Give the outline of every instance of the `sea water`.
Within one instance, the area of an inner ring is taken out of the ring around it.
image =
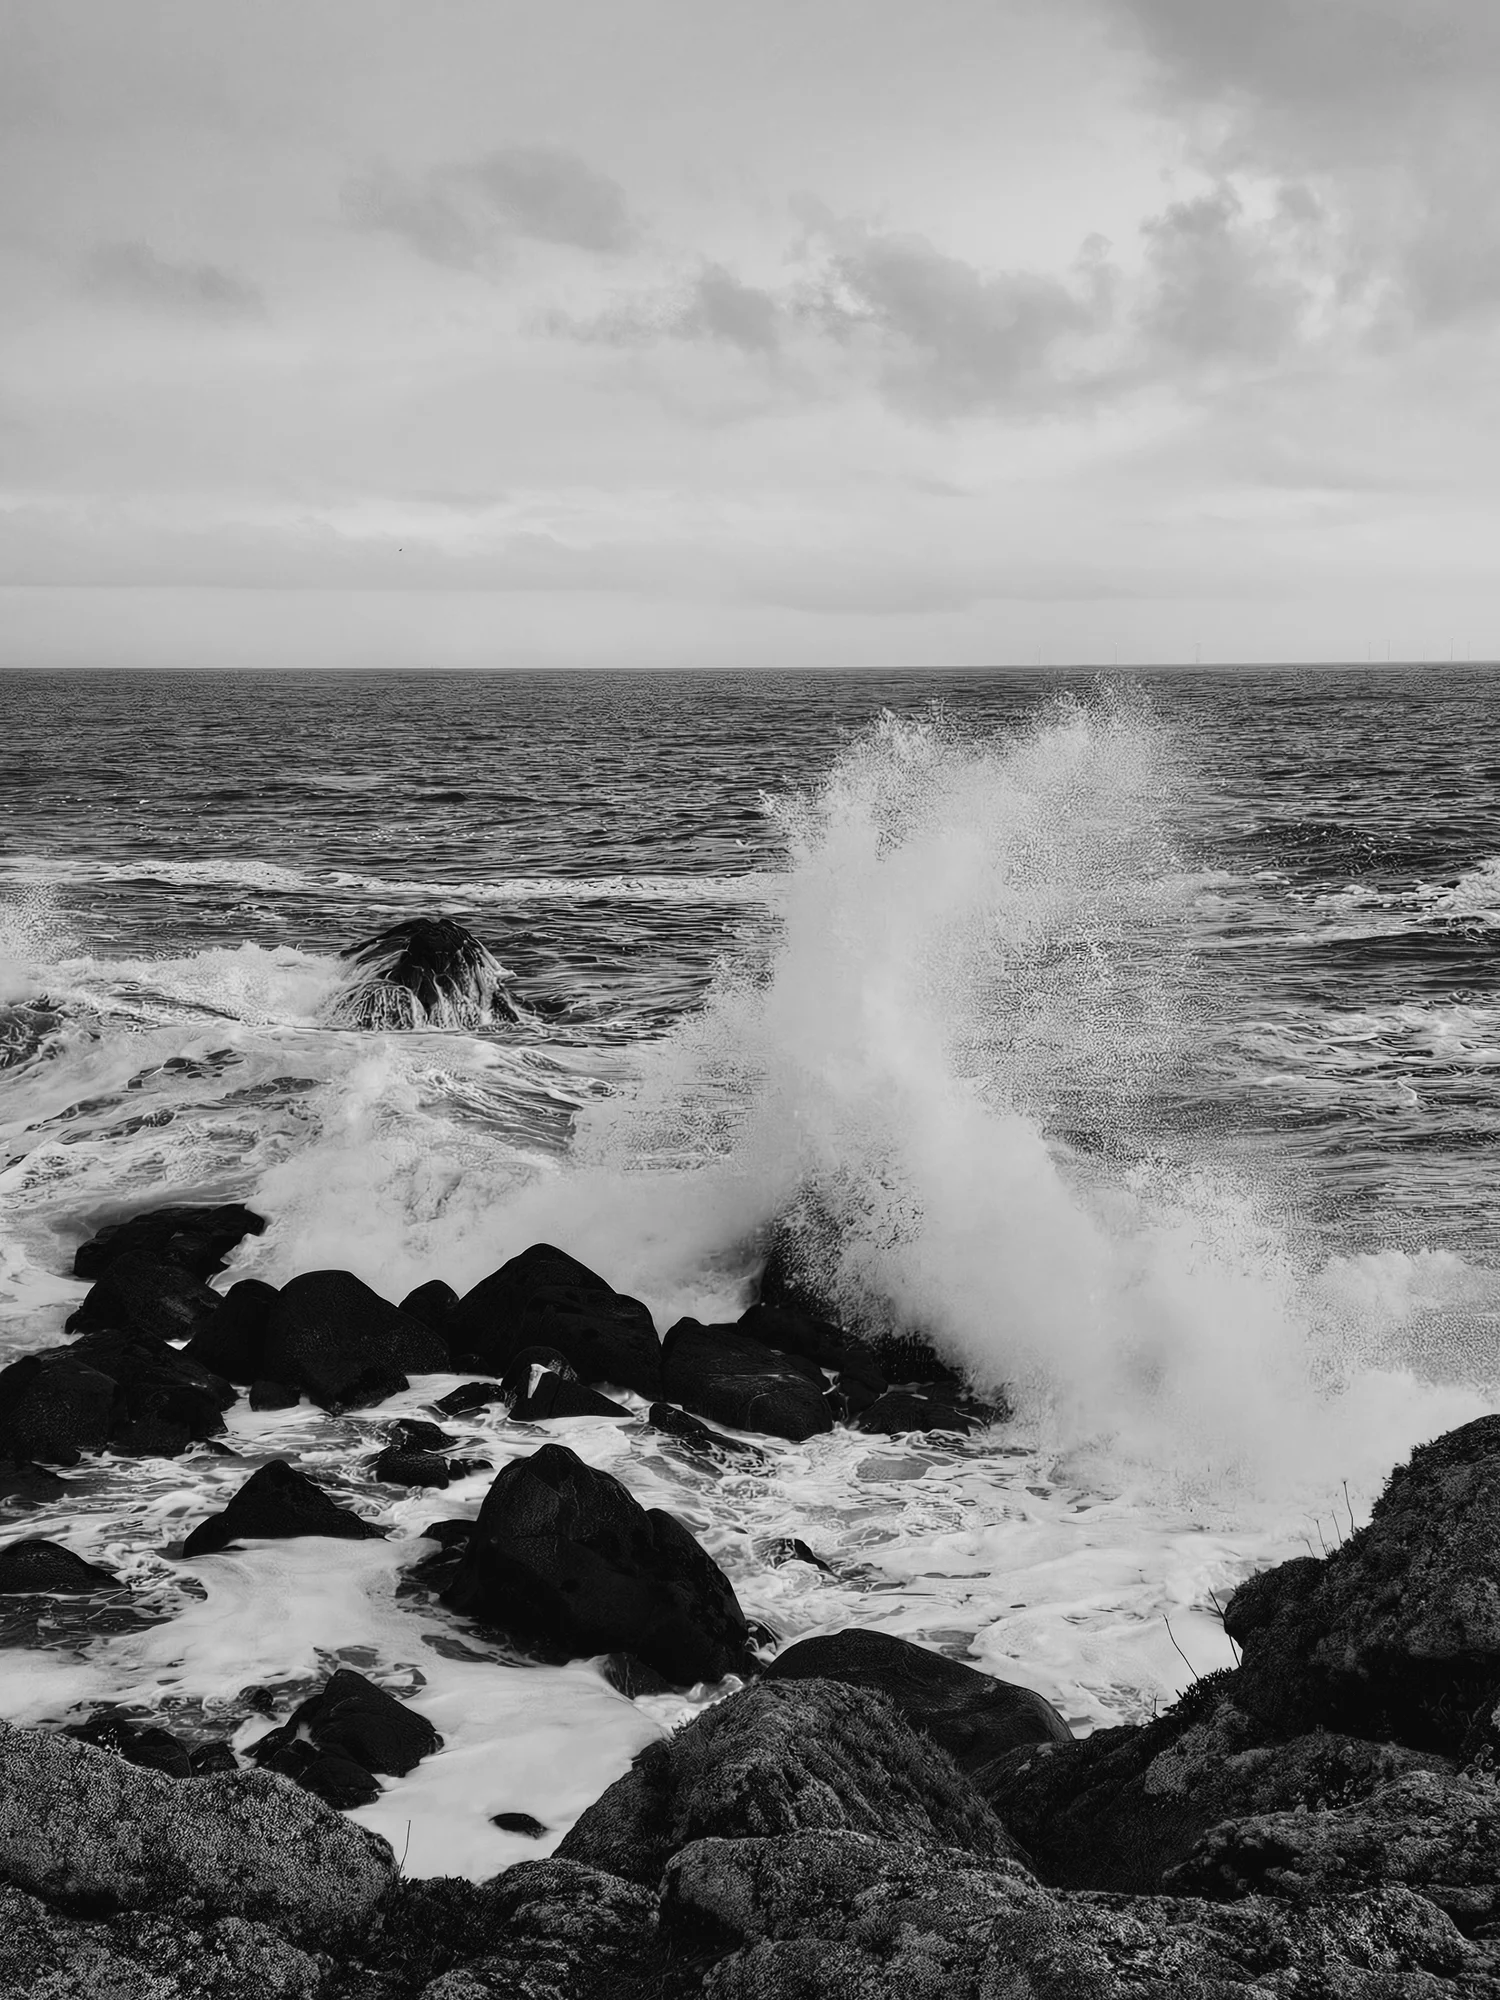
[[[919,1327],[981,1392],[1006,1391],[1015,1419],[971,1438],[759,1440],[765,1462],[726,1475],[636,1421],[512,1425],[496,1410],[448,1423],[461,1452],[499,1465],[554,1437],[685,1521],[730,1575],[746,1612],[786,1640],[856,1625],[902,1634],[1045,1693],[1079,1730],[1147,1716],[1233,1656],[1217,1612],[1246,1573],[1346,1537],[1411,1445],[1500,1404],[1500,1251],[1491,1183],[1500,1057],[1500,777],[1490,676],[1456,668],[1145,674],[1125,685],[1082,674],[12,674],[0,676],[4,833],[0,887],[0,1361],[54,1341],[85,1288],[69,1276],[74,1246],[102,1220],[161,1201],[244,1199],[270,1219],[216,1282],[342,1266],[393,1298],[432,1276],[464,1290],[532,1241],[554,1241],[671,1321],[734,1316],[749,1296],[768,1225],[812,1208],[825,1232],[824,1279],[849,1316]],[[626,1702],[588,1662],[541,1668],[478,1636],[405,1580],[432,1520],[476,1514],[491,1474],[427,1495],[374,1485],[366,1465],[394,1416],[425,1412],[458,1378],[430,1378],[373,1412],[230,1411],[224,1454],[86,1463],[63,1503],[6,1517],[0,1535],[45,1534],[116,1570],[128,1588],[100,1604],[14,1599],[0,1616],[0,1717],[60,1724],[102,1704],[244,1747],[339,1663],[355,1665],[429,1715],[446,1744],[357,1816],[389,1836],[411,1873],[487,1873],[550,1847],[641,1746],[723,1689]],[[355,1031],[337,1026],[343,947],[405,916],[449,913],[473,927],[505,968],[522,1019],[490,1030]],[[384,1542],[275,1541],[185,1563],[167,1552],[259,1462],[287,1456],[393,1532]],[[494,1828],[495,1812],[528,1812],[549,1829],[540,1843]],[[779,1561],[795,1535],[830,1567]]]

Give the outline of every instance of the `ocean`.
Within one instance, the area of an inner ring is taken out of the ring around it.
[[[12,673],[0,675],[0,1362],[53,1342],[86,1288],[69,1275],[74,1247],[99,1223],[157,1202],[243,1199],[269,1219],[215,1283],[347,1267],[392,1300],[434,1276],[464,1290],[531,1242],[554,1242],[671,1321],[733,1317],[750,1295],[769,1223],[812,1193],[845,1218],[827,1282],[851,1306],[876,1295],[1016,1415],[973,1438],[763,1440],[765,1466],[712,1472],[644,1425],[597,1417],[521,1426],[490,1410],[449,1426],[495,1467],[554,1436],[685,1521],[729,1574],[747,1612],[785,1640],[859,1624],[905,1635],[1045,1693],[1079,1730],[1146,1717],[1231,1656],[1215,1607],[1253,1569],[1344,1537],[1413,1444],[1500,1404],[1500,1250],[1492,1162],[1500,1120],[1500,773],[1493,674],[1457,667],[1142,673]],[[431,1716],[446,1746],[356,1815],[389,1836],[411,1874],[487,1874],[548,1849],[643,1745],[720,1690],[625,1700],[588,1664],[533,1666],[479,1637],[403,1581],[432,1519],[476,1513],[490,1474],[430,1496],[375,1485],[365,1465],[394,1416],[423,1413],[457,1376],[358,1414],[230,1411],[226,1455],[88,1462],[65,1502],[4,1516],[0,1539],[43,1534],[118,1572],[130,1588],[102,1605],[15,1599],[0,1615],[0,1717],[59,1723],[106,1704],[193,1736],[251,1741],[339,1663],[354,1664]],[[406,916],[457,915],[506,966],[517,1023],[376,1033],[336,1025],[346,946]],[[285,1541],[183,1563],[169,1551],[261,1461],[289,1456],[394,1530],[384,1542]],[[491,1825],[505,1811],[542,1821],[541,1843]],[[830,1567],[779,1560],[796,1535]]]

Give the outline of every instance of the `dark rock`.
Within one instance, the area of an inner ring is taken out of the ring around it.
[[[1306,1904],[1396,1883],[1417,1891],[1444,1910],[1467,1932],[1500,1918],[1500,1786],[1489,1774],[1451,1774],[1419,1770],[1352,1803],[1309,1812],[1306,1807],[1232,1821],[1212,1827],[1189,1859],[1169,1872],[1163,1884],[1168,1893],[1227,1898],[1266,1894]]]
[[[369,1461],[371,1475],[377,1481],[409,1488],[444,1489],[450,1482],[450,1462],[441,1455],[426,1452],[402,1451],[392,1445]]]
[[[297,1383],[323,1408],[367,1407],[396,1390],[388,1387],[379,1395],[371,1392],[408,1374],[442,1372],[450,1366],[446,1345],[430,1328],[400,1312],[347,1271],[319,1271],[301,1275],[285,1285],[271,1310],[264,1347],[264,1371],[274,1379]]]
[[[549,1829],[532,1815],[515,1811],[499,1812],[491,1817],[491,1823],[502,1831],[513,1833],[531,1838],[542,1838]]]
[[[766,1680],[824,1679],[884,1694],[905,1721],[940,1745],[964,1772],[974,1772],[1004,1753],[1027,1744],[1072,1741],[1072,1731],[1057,1710],[1039,1694],[1001,1680],[901,1638],[881,1632],[855,1629],[800,1641],[779,1654],[765,1673]]]
[[[680,1966],[665,1984],[658,1956],[655,1896],[637,1885],[602,1872],[555,1859],[522,1862],[472,1890],[473,1903],[483,1907],[444,1925],[445,1938],[467,1931],[462,1965],[426,1987],[422,2000],[685,2000],[702,1989],[696,1975],[683,1984]],[[432,1886],[413,1883],[413,1891]]]
[[[617,1480],[586,1465],[565,1447],[550,1444],[502,1469],[489,1489],[458,1575],[443,1597],[452,1608],[505,1631],[519,1645],[555,1662],[617,1650],[633,1651],[675,1685],[715,1680],[746,1665],[748,1638],[746,1623],[728,1579],[683,1526],[662,1510],[644,1510]]]
[[[205,1777],[233,1773],[239,1769],[238,1761],[230,1744],[224,1741],[216,1741],[197,1746],[190,1753],[189,1761],[192,1777]]]
[[[662,1395],[699,1415],[739,1430],[757,1431],[799,1442],[834,1428],[823,1396],[823,1378],[816,1363],[768,1348],[728,1326],[706,1327],[684,1318],[669,1331],[662,1344]]]
[[[428,1721],[355,1671],[341,1668],[332,1675],[321,1692],[298,1705],[286,1723],[249,1747],[248,1754],[257,1765],[284,1773],[338,1806],[365,1803],[379,1793],[369,1774],[405,1775],[423,1758],[440,1748],[443,1741]],[[358,1776],[335,1769],[342,1760],[353,1764]],[[362,1793],[358,1799],[344,1796],[353,1789]]]
[[[27,1538],[0,1545],[0,1593],[11,1594],[37,1593],[84,1594],[121,1588],[120,1580],[114,1573],[90,1563],[63,1546],[43,1539]]]
[[[764,1464],[765,1454],[747,1441],[725,1436],[711,1429],[695,1418],[665,1403],[653,1403],[648,1412],[648,1421],[652,1427],[662,1431],[694,1450]]]
[[[578,1376],[570,1361],[554,1346],[538,1344],[517,1351],[508,1358],[499,1384],[505,1400],[511,1406],[529,1396],[541,1374],[550,1372],[567,1381],[577,1381]]]
[[[84,1454],[105,1450],[111,1433],[126,1420],[125,1400],[113,1377],[86,1363],[72,1349],[58,1348],[24,1356],[0,1372],[0,1450],[13,1459],[37,1459],[63,1465],[76,1465]]]
[[[158,1770],[170,1777],[185,1779],[193,1775],[193,1765],[187,1748],[175,1737],[159,1726],[136,1724],[118,1715],[99,1713],[84,1722],[66,1727],[63,1733],[75,1739],[112,1752],[143,1768]]]
[[[500,1383],[476,1382],[464,1383],[431,1406],[450,1416],[462,1415],[505,1401],[504,1393]]]
[[[833,1568],[814,1553],[804,1541],[796,1538],[779,1538],[768,1545],[765,1551],[766,1560],[773,1566],[780,1566],[790,1561],[802,1561],[829,1575],[837,1574]],[[834,1672],[828,1672],[825,1677],[838,1679],[846,1677]],[[799,1649],[794,1646],[789,1652],[794,1655]],[[911,1722],[912,1718],[908,1713],[907,1719]]]
[[[514,1022],[521,1017],[504,987],[505,971],[481,942],[456,919],[421,917],[404,921],[343,950],[341,955],[363,969],[361,978],[337,1001],[333,1018],[341,1025],[389,1030],[427,1026],[476,1027],[499,1021]]]
[[[1444,1759],[1326,1732],[1269,1745],[1225,1693],[1236,1677],[1227,1674],[1213,1684],[1201,1683],[1175,1710],[1145,1726],[1102,1730],[1081,1741],[1017,1749],[972,1772],[972,1779],[1028,1851],[1041,1878],[1063,1888],[1155,1893],[1169,1870],[1190,1858],[1209,1829],[1220,1822],[1362,1799],[1412,1771],[1446,1770]]]
[[[130,1251],[112,1260],[66,1323],[65,1330],[71,1333],[103,1332],[137,1334],[158,1341],[190,1341],[216,1317],[223,1303],[221,1296],[180,1266],[137,1251]]]
[[[321,1749],[309,1740],[291,1740],[256,1760],[264,1768],[289,1779],[338,1810],[350,1810],[373,1802],[380,1795],[382,1787],[369,1771],[346,1752]]]
[[[440,1453],[451,1450],[457,1441],[437,1425],[418,1419],[402,1418],[393,1423],[386,1434],[389,1443],[398,1450]]]
[[[231,1917],[200,1924],[176,1914],[128,1914],[107,1922],[82,1920],[62,1914],[7,1883],[0,1886],[0,1992],[9,2000],[313,2000],[326,1991],[320,1961],[289,1944],[268,1926]]]
[[[773,1306],[762,1302],[748,1308],[736,1323],[737,1332],[771,1348],[812,1361],[822,1369],[837,1371],[850,1370],[867,1380],[879,1395],[887,1385],[873,1355],[858,1346],[838,1325],[791,1306]]]
[[[422,1538],[436,1541],[444,1550],[466,1547],[473,1533],[475,1523],[460,1519],[445,1519],[432,1524],[422,1532]]]
[[[958,1386],[963,1382],[960,1372],[944,1360],[924,1337],[912,1331],[895,1332],[887,1331],[876,1336],[871,1344],[876,1357],[890,1382],[901,1384],[940,1384]]]
[[[68,1490],[68,1483],[46,1469],[32,1462],[0,1459],[0,1502],[23,1507],[35,1506],[64,1497]]]
[[[966,1435],[978,1427],[976,1420],[948,1403],[904,1389],[889,1390],[853,1417],[853,1428],[867,1433],[892,1436],[915,1432],[951,1432]]]
[[[396,1859],[385,1841],[265,1772],[243,1772],[184,1783],[58,1733],[0,1725],[0,1878],[29,1893],[99,1912],[187,1906],[207,1917],[238,1915],[271,1923],[295,1941],[329,1948],[365,1932],[396,1881]]]
[[[111,1428],[110,1448],[125,1455],[177,1456],[192,1443],[223,1434],[222,1412],[235,1401],[235,1388],[164,1342],[142,1334],[99,1330],[74,1341],[71,1351],[83,1363],[114,1378],[124,1400],[124,1418]]]
[[[256,1411],[273,1410],[296,1407],[301,1402],[301,1391],[297,1386],[261,1378],[251,1384],[248,1398],[251,1409]]]
[[[908,1727],[882,1697],[830,1681],[761,1682],[700,1713],[672,1737],[646,1746],[627,1773],[586,1810],[558,1848],[558,1854],[648,1884],[656,1883],[671,1856],[698,1839],[782,1836],[808,1829],[858,1831],[901,1842],[910,1849],[959,1850],[993,1861],[1016,1858],[1017,1850],[999,1821],[939,1750]]]
[[[602,1656],[599,1662],[600,1671],[607,1684],[632,1701],[641,1696],[652,1696],[671,1692],[671,1683],[636,1656],[627,1652],[615,1652]]]
[[[234,1204],[218,1206],[171,1206],[139,1213],[122,1221],[102,1226],[74,1255],[73,1274],[80,1279],[95,1280],[123,1256],[136,1253],[177,1265],[203,1282],[222,1269],[233,1249],[247,1236],[263,1233],[266,1220],[243,1206]]]
[[[602,1278],[552,1245],[535,1245],[511,1260],[469,1292],[454,1310],[445,1328],[455,1358],[467,1365],[502,1372],[514,1356],[531,1345],[554,1347],[575,1369],[581,1381],[616,1384],[650,1397],[659,1393],[660,1346],[649,1311],[640,1302],[614,1292]]]
[[[182,1549],[185,1558],[222,1551],[236,1541],[314,1535],[348,1539],[368,1539],[383,1536],[388,1530],[337,1504],[320,1486],[279,1459],[257,1469],[218,1513],[210,1516],[188,1535]]]
[[[535,1380],[529,1392],[513,1403],[509,1414],[518,1422],[541,1422],[561,1418],[583,1416],[608,1416],[629,1419],[632,1413],[625,1407],[584,1384],[545,1370]]]
[[[268,1320],[278,1295],[275,1287],[256,1279],[243,1279],[231,1287],[217,1313],[195,1335],[185,1351],[190,1360],[240,1386],[249,1386],[263,1375],[263,1355]]]
[[[446,1319],[458,1302],[458,1293],[443,1280],[431,1280],[415,1288],[401,1300],[399,1310],[409,1317],[416,1319],[433,1330],[440,1332]]]
[[[1269,1731],[1284,1736],[1319,1727],[1451,1753],[1465,1746],[1472,1718],[1500,1696],[1500,1415],[1482,1418],[1415,1450],[1408,1465],[1395,1470],[1368,1523],[1324,1561],[1302,1557],[1251,1579],[1234,1593],[1225,1610],[1225,1629],[1244,1651],[1235,1702]]]
[[[1399,1887],[1305,1912],[1256,1899],[1228,1906],[1187,1899],[1053,1895],[1015,1866],[980,1865],[970,1856],[840,1831],[814,1830],[770,1838],[704,1839],[681,1850],[668,1867],[659,1913],[664,1942],[686,1952],[710,1943],[717,1957],[707,1989],[718,2000],[1029,2000],[1230,2000],[1241,1994],[1328,2000],[1440,2000],[1493,1993],[1489,1983],[1452,1985],[1478,1957],[1440,1910]]]
[[[411,1385],[406,1375],[394,1368],[381,1364],[373,1367],[348,1381],[338,1402],[325,1406],[339,1413],[375,1407],[407,1392]]]

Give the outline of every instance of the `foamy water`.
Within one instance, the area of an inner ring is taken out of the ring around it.
[[[741,1309],[765,1225],[797,1205],[835,1225],[824,1276],[847,1310],[916,1325],[982,1388],[1008,1387],[1016,1421],[966,1442],[833,1436],[796,1446],[760,1439],[761,1469],[708,1472],[639,1422],[449,1422],[461,1450],[500,1463],[554,1436],[685,1520],[730,1574],[746,1611],[786,1639],[857,1624],[903,1633],[1039,1689],[1081,1728],[1144,1716],[1230,1657],[1214,1606],[1251,1569],[1346,1534],[1411,1445],[1500,1403],[1492,1349],[1498,1285],[1482,1257],[1396,1235],[1330,1239],[1305,1213],[1306,1149],[1193,1109],[1234,1063],[1240,1092],[1293,1117],[1299,1093],[1344,1087],[1341,1116],[1380,1116],[1370,1077],[1418,1090],[1423,1061],[1484,1072],[1496,1046],[1481,998],[1263,1012],[1231,980],[1240,938],[1289,935],[1307,916],[1271,881],[1223,867],[1192,831],[1203,780],[1193,741],[1133,695],[1044,706],[1005,731],[894,715],[826,752],[820,781],[770,798],[763,842],[733,886],[720,870],[461,881],[464,901],[576,902],[582,941],[603,906],[618,937],[665,908],[702,923],[702,976],[690,1000],[642,999],[611,959],[572,1018],[473,1032],[361,1034],[336,1026],[344,938],[111,946],[66,895],[88,881],[305,896],[324,877],[301,862],[36,856],[17,865],[0,998],[38,1041],[2,1078],[4,1353],[51,1342],[84,1288],[65,1276],[76,1241],[110,1211],[166,1199],[245,1198],[271,1220],[219,1281],[347,1266],[391,1298],[434,1275],[465,1289],[532,1241],[556,1241],[651,1306],[659,1325]],[[392,1495],[362,1469],[393,1417],[424,1410],[458,1378],[432,1378],[375,1413],[230,1412],[230,1457],[90,1464],[67,1501],[18,1521],[118,1570],[154,1622],[101,1633],[60,1623],[0,1652],[0,1715],[57,1722],[103,1700],[243,1744],[269,1725],[244,1690],[277,1689],[276,1719],[339,1659],[357,1664],[432,1716],[447,1746],[359,1815],[408,1851],[408,1871],[484,1873],[549,1847],[643,1742],[714,1691],[628,1704],[586,1663],[550,1670],[512,1661],[399,1582],[430,1520],[477,1513],[489,1474],[437,1495]],[[260,1461],[288,1455],[394,1531],[385,1543],[279,1542],[185,1564],[166,1551]],[[326,870],[373,911],[425,878]],[[495,945],[522,998],[545,972],[516,928]],[[550,1829],[540,1846],[492,1828],[493,1812],[528,1811]],[[835,1574],[770,1559],[785,1536],[808,1541]],[[332,811],[374,796],[357,771],[327,791]],[[739,897],[746,927],[726,930],[718,911]]]

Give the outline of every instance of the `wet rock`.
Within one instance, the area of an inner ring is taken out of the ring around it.
[[[449,1416],[464,1415],[505,1401],[504,1391],[499,1383],[475,1381],[464,1383],[431,1406]]]
[[[247,1236],[263,1233],[266,1220],[240,1204],[213,1206],[178,1205],[146,1211],[100,1228],[74,1255],[73,1274],[80,1279],[95,1280],[124,1255],[139,1254],[176,1265],[203,1282],[222,1269],[232,1251]]]
[[[261,1378],[251,1384],[248,1398],[251,1409],[256,1411],[275,1410],[295,1407],[301,1402],[301,1391],[297,1386]]]
[[[386,1842],[269,1773],[245,1772],[184,1783],[62,1735],[0,1725],[0,1877],[31,1894],[103,1912],[171,1906],[206,1917],[241,1916],[271,1923],[296,1942],[330,1946],[366,1929],[397,1877],[395,1858]]]
[[[635,1655],[627,1652],[615,1652],[600,1657],[599,1669],[607,1684],[631,1701],[641,1696],[653,1696],[671,1692],[671,1683]]]
[[[745,1666],[750,1635],[729,1581],[686,1529],[663,1510],[644,1510],[617,1480],[586,1465],[566,1447],[551,1444],[502,1468],[488,1491],[457,1576],[442,1595],[451,1608],[506,1632],[514,1642],[544,1659],[559,1661],[618,1650],[633,1651],[677,1686],[718,1679]]]
[[[0,1372],[0,1449],[10,1459],[38,1459],[53,1464],[76,1465],[84,1454],[105,1450],[112,1431],[126,1420],[125,1400],[114,1378],[81,1359],[72,1349],[59,1348],[26,1355]]]
[[[323,1488],[281,1459],[258,1468],[235,1493],[223,1509],[210,1516],[186,1537],[182,1554],[188,1558],[221,1551],[236,1541],[313,1535],[349,1539],[368,1539],[383,1536],[388,1530],[337,1504]]]
[[[264,1768],[290,1780],[337,1810],[352,1810],[371,1803],[380,1796],[381,1787],[372,1773],[344,1751],[322,1749],[306,1739],[293,1739],[257,1760]]]
[[[68,1483],[47,1469],[32,1462],[0,1459],[0,1502],[19,1507],[32,1507],[63,1498],[68,1490]]]
[[[408,1374],[444,1372],[450,1364],[445,1341],[420,1321],[403,1314],[348,1271],[316,1271],[294,1278],[282,1289],[270,1313],[264,1347],[264,1371],[275,1380],[298,1383],[319,1406],[332,1409],[367,1407],[396,1390],[390,1386]]]
[[[400,1451],[442,1453],[451,1450],[457,1441],[438,1425],[418,1419],[402,1418],[392,1424],[386,1435],[391,1446]]]
[[[1072,1730],[1051,1703],[1029,1689],[1011,1684],[894,1635],[855,1629],[798,1642],[780,1653],[765,1673],[766,1680],[826,1679],[884,1695],[906,1722],[940,1745],[964,1772],[973,1772],[1021,1745],[1072,1741]]]
[[[1442,1758],[1326,1731],[1270,1744],[1227,1694],[1236,1677],[1229,1674],[1195,1688],[1175,1710],[1147,1725],[1096,1731],[1085,1740],[1014,1750],[973,1771],[973,1780],[1032,1856],[1039,1876],[1057,1886],[1150,1894],[1161,1887],[1165,1873],[1188,1859],[1210,1828],[1223,1821],[1303,1808],[1315,1809],[1363,1798],[1412,1771],[1451,1769]]]
[[[191,1773],[194,1777],[203,1777],[236,1772],[240,1767],[231,1745],[223,1740],[199,1745],[191,1750],[189,1757]]]
[[[546,1825],[531,1815],[517,1811],[505,1811],[491,1815],[491,1823],[500,1830],[530,1838],[542,1838],[548,1830]]]
[[[430,1280],[411,1291],[400,1301],[399,1310],[409,1317],[417,1319],[435,1331],[440,1331],[452,1310],[457,1305],[459,1294],[443,1280]]]
[[[1396,1883],[1423,1894],[1468,1931],[1500,1919],[1500,1786],[1489,1774],[1411,1773],[1353,1803],[1312,1811],[1305,1807],[1222,1823],[1207,1833],[1189,1859],[1168,1873],[1163,1886],[1171,1893],[1230,1899],[1257,1893],[1305,1903]]]
[[[779,1538],[768,1544],[764,1552],[765,1558],[772,1566],[781,1566],[790,1561],[804,1562],[826,1574],[832,1575],[837,1573],[832,1566],[821,1559],[805,1542],[798,1538]],[[836,1673],[827,1673],[822,1677],[839,1679],[843,1677]],[[793,1647],[790,1651],[794,1654],[799,1648]]]
[[[624,2000],[624,1996],[678,1996],[697,1990],[697,1982],[662,1984],[656,1950],[657,1924],[654,1894],[609,1874],[554,1859],[518,1863],[479,1890],[485,1905],[482,1925],[489,1947],[424,1988],[421,2000]]]
[[[511,1406],[510,1415],[517,1422],[540,1422],[576,1416],[605,1416],[629,1419],[632,1413],[624,1406],[585,1384],[548,1370],[539,1371],[525,1394],[517,1397]]]
[[[11,1594],[35,1593],[84,1594],[121,1588],[120,1579],[113,1573],[91,1563],[62,1546],[44,1539],[26,1538],[0,1545],[0,1593]]]
[[[142,1334],[100,1330],[76,1339],[70,1351],[81,1362],[113,1378],[118,1385],[125,1406],[110,1430],[109,1445],[114,1451],[131,1456],[178,1456],[192,1444],[221,1435],[225,1428],[221,1413],[235,1402],[235,1388],[164,1342]]]
[[[695,1418],[665,1403],[653,1403],[648,1412],[648,1421],[653,1428],[663,1431],[694,1451],[748,1463],[765,1463],[765,1453],[745,1440],[729,1437],[713,1430]]]
[[[977,1420],[943,1400],[904,1389],[889,1390],[853,1416],[853,1427],[866,1433],[894,1436],[915,1432],[949,1432],[966,1435],[978,1428]]]
[[[422,1538],[436,1541],[445,1550],[466,1547],[473,1534],[474,1522],[462,1519],[446,1519],[435,1522],[422,1531]]]
[[[244,1279],[230,1288],[219,1310],[193,1338],[185,1351],[188,1358],[233,1383],[248,1387],[263,1375],[264,1346],[269,1317],[278,1295],[276,1288],[257,1279]]]
[[[109,1332],[135,1334],[162,1341],[189,1341],[209,1324],[221,1309],[222,1298],[181,1266],[133,1250],[113,1259],[65,1324],[67,1333]]]
[[[1452,1753],[1464,1746],[1475,1711],[1494,1705],[1500,1687],[1500,1417],[1489,1415],[1424,1445],[1393,1473],[1367,1524],[1325,1560],[1300,1558],[1252,1578],[1233,1594],[1225,1611],[1225,1629],[1244,1651],[1237,1703],[1281,1736],[1320,1726]]]
[[[672,1327],[662,1342],[661,1388],[663,1396],[697,1414],[736,1429],[761,1432],[799,1442],[834,1428],[824,1397],[823,1375],[817,1364],[767,1347],[727,1326],[706,1326],[685,1318]]]
[[[496,1021],[514,1022],[520,1017],[504,986],[505,971],[478,938],[454,918],[417,918],[403,921],[344,950],[340,955],[361,968],[361,976],[337,1002],[333,1016],[340,1025],[381,1029],[419,1028],[430,1023],[445,1026],[481,1026]]]
[[[380,1482],[410,1488],[445,1489],[453,1477],[463,1477],[462,1470],[455,1470],[456,1463],[432,1452],[403,1451],[392,1445],[368,1462],[372,1477]]]
[[[587,1383],[612,1383],[651,1397],[659,1393],[660,1346],[649,1311],[640,1302],[617,1293],[597,1274],[552,1245],[535,1245],[509,1261],[468,1293],[454,1310],[444,1330],[459,1364],[502,1373],[512,1358],[527,1347],[543,1345],[556,1349]]]
[[[1439,1910],[1399,1887],[1305,1913],[1255,1899],[1226,1907],[1185,1898],[1058,1897],[1026,1879],[1024,1871],[856,1834],[817,1830],[775,1839],[705,1839],[680,1851],[666,1872],[660,1918],[664,1939],[686,1950],[707,1944],[720,1955],[704,1988],[718,2000],[939,2000],[1229,2000],[1236,1994],[1351,2000],[1438,2000],[1492,1989],[1453,1985],[1479,1957]]]
[[[314,2000],[323,1990],[323,1969],[317,1959],[295,1948],[268,1926],[232,1917],[198,1925],[165,1915],[126,1915],[109,1922],[87,1921],[63,1915],[9,1884],[0,1884],[0,1991],[7,2000]]]
[[[75,1739],[114,1753],[143,1768],[157,1770],[170,1777],[185,1779],[194,1775],[194,1767],[188,1750],[178,1739],[159,1726],[137,1724],[122,1716],[101,1711],[82,1723],[67,1726],[63,1733]]]
[[[990,1861],[1017,1859],[1018,1851],[999,1821],[939,1749],[910,1729],[882,1697],[830,1681],[760,1682],[697,1715],[671,1738],[646,1746],[627,1773],[581,1816],[559,1847],[558,1854],[648,1885],[658,1881],[670,1857],[692,1842],[710,1837],[739,1840],[817,1829],[861,1832],[900,1842],[909,1850],[959,1850]]]

